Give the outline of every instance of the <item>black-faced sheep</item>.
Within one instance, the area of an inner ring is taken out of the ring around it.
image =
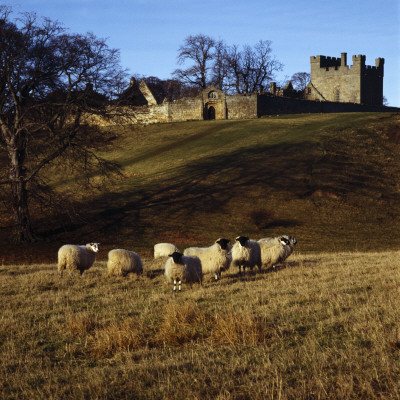
[[[245,236],[238,236],[235,240],[237,241],[233,246],[231,251],[232,257],[232,266],[239,266],[239,275],[241,272],[241,267],[243,267],[243,272],[247,266],[252,270],[256,265],[261,270],[261,253],[260,244],[256,241],[252,240]]]
[[[181,253],[177,252],[173,252],[169,257],[165,265],[165,275],[168,281],[169,282],[174,283],[174,292],[176,292],[176,286],[178,282],[178,290],[181,291],[182,282],[191,284],[197,282],[202,283],[202,267],[201,262],[199,258],[195,256],[185,256]]]
[[[215,280],[218,280],[221,276],[221,271],[226,271],[230,266],[232,260],[232,256],[228,244],[231,240],[219,237],[214,244],[208,247],[201,248],[199,247],[191,247],[184,250],[184,255],[191,255],[199,257],[201,261],[203,275],[208,274],[215,274]]]

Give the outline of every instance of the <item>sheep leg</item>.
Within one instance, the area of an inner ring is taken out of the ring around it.
[[[181,280],[179,280],[178,285],[178,291],[181,292],[182,283]]]
[[[173,287],[174,294],[176,291],[176,283],[177,283],[175,278],[174,283],[174,289]]]

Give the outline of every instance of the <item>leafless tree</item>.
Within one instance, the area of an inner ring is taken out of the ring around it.
[[[228,66],[230,86],[234,88],[237,93],[249,93],[257,91],[263,91],[268,84],[273,78],[275,73],[282,70],[282,64],[272,56],[271,41],[267,41],[261,40],[253,47],[246,44],[240,52],[238,45],[231,46],[226,53],[226,58]]]
[[[179,48],[178,61],[179,64],[185,64],[188,60],[191,64],[185,69],[176,69],[173,73],[173,75],[184,83],[197,86],[201,88],[206,88],[209,82],[209,74],[212,67],[212,61],[214,57],[215,47],[215,40],[206,35],[200,34],[193,36],[188,36],[185,40],[183,45]]]
[[[0,6],[0,158],[7,166],[0,171],[0,184],[7,196],[11,205],[10,210],[14,216],[19,241],[35,241],[35,234],[32,226],[30,209],[33,197],[40,198],[39,189],[48,190],[49,188],[43,174],[46,168],[56,163],[60,166],[68,164],[70,168],[88,176],[94,169],[105,172],[117,167],[98,156],[96,148],[107,140],[107,133],[87,123],[85,117],[88,113],[106,115],[112,111],[109,101],[112,97],[114,89],[122,86],[121,81],[126,77],[119,65],[119,52],[107,46],[105,40],[96,38],[93,34],[80,35],[67,33],[59,24],[48,19],[40,19],[33,14],[24,14],[22,18],[12,19],[12,9]]]
[[[305,89],[309,82],[310,82],[311,78],[310,74],[306,72],[300,72],[293,74],[291,78],[290,79],[295,90],[302,91]]]
[[[212,76],[211,81],[218,89],[223,90],[227,90],[228,86],[228,77],[227,48],[226,44],[222,41],[218,41],[215,45],[215,50],[213,59]]]

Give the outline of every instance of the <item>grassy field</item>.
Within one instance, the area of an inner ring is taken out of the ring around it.
[[[400,114],[350,113],[345,114],[312,114],[276,116],[253,120],[229,121],[198,121],[137,127],[115,128],[116,139],[103,151],[107,159],[121,163],[123,176],[116,176],[97,192],[89,191],[76,176],[69,176],[65,169],[61,175],[57,168],[49,172],[49,180],[60,195],[64,194],[79,213],[70,224],[66,217],[66,202],[59,205],[60,215],[48,215],[47,211],[33,207],[33,223],[43,240],[30,246],[15,246],[10,242],[12,221],[6,204],[0,204],[0,261],[6,264],[54,262],[57,249],[63,243],[101,242],[103,246],[99,256],[104,261],[110,248],[125,247],[150,257],[154,243],[165,241],[172,242],[183,248],[192,245],[208,245],[221,235],[232,239],[240,234],[256,238],[286,233],[299,237],[299,249],[303,252],[389,250],[400,245],[400,146]],[[101,182],[101,178],[94,176],[93,181]]]
[[[300,399],[398,399],[400,395],[400,251],[392,252],[294,253],[286,264],[276,269],[238,276],[236,270],[229,270],[218,283],[206,278],[203,285],[183,286],[183,291],[175,295],[163,276],[162,261],[144,258],[144,275],[125,278],[105,278],[105,262],[99,262],[81,276],[58,278],[56,264],[9,265],[0,267],[1,313],[0,336],[0,399]]]
[[[12,244],[12,223],[6,203],[0,203],[0,399],[371,399],[400,399],[400,384],[400,115],[356,113],[282,116],[240,121],[202,121],[155,125],[139,128],[115,127],[115,139],[102,153],[110,160],[119,162],[123,173],[104,184],[101,191],[87,190],[80,178],[54,168],[47,177],[58,194],[64,194],[80,214],[69,223],[62,203],[60,214],[50,215],[32,205],[33,223],[43,240],[28,246]],[[232,239],[243,233],[255,239],[284,233],[297,237],[295,253],[279,268],[240,276],[231,268],[218,283],[206,278],[203,286],[183,287],[183,292],[175,295],[163,276],[163,262],[151,259],[154,242],[170,241],[182,249],[190,245],[208,245],[221,235]],[[84,243],[92,240],[103,243],[96,264],[82,276],[58,278],[56,263],[57,248],[64,243]],[[138,252],[144,261],[144,274],[138,277],[105,278],[107,250],[120,246]],[[93,180],[101,183],[101,177],[93,175]]]

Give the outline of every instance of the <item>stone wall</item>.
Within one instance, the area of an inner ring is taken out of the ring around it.
[[[267,94],[263,94],[258,97],[257,113],[259,118],[265,115],[293,114],[302,113],[326,113],[359,112],[399,112],[400,108],[380,106],[366,105],[351,103],[342,103],[323,101],[314,101],[291,98],[277,97]]]
[[[257,108],[258,94],[248,94],[246,95],[234,95],[226,97],[227,113],[227,119],[240,119],[257,118]]]

